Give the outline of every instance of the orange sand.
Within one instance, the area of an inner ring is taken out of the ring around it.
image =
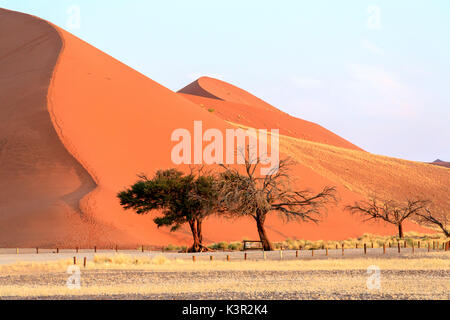
[[[204,129],[215,128],[222,130],[233,127],[229,121],[258,128],[281,129],[280,134],[338,147],[336,154],[345,160],[345,150],[371,155],[318,125],[291,117],[241,89],[212,78],[202,78],[177,93],[171,91],[63,30],[35,17],[0,9],[0,28],[7,36],[0,39],[0,94],[2,100],[1,111],[0,136],[0,246],[37,246],[59,244],[76,245],[103,245],[174,244],[189,243],[191,239],[187,228],[173,234],[166,228],[157,229],[152,220],[155,215],[139,216],[121,208],[116,197],[117,192],[135,181],[138,173],[153,174],[157,169],[173,167],[170,155],[174,143],[170,141],[170,134],[177,128],[192,128],[194,120],[202,120]],[[343,205],[360,198],[364,188],[351,191],[339,170],[330,173],[303,161],[299,161],[292,174],[299,179],[298,186],[317,190],[325,185],[338,185],[342,202],[340,207],[331,209],[326,220],[320,225],[285,223],[275,214],[268,221],[268,234],[272,241],[288,238],[342,239],[367,233],[388,234],[395,233],[395,228],[381,224],[363,224],[361,220],[341,211]],[[204,228],[206,241],[225,241],[256,238],[254,223],[246,218],[238,222],[212,217],[206,222]],[[295,157],[295,143],[282,138],[282,152]],[[430,177],[442,174],[444,168],[429,166]],[[431,183],[423,187],[429,192],[442,186]],[[408,224],[405,230],[425,230],[413,224]],[[209,107],[215,108],[215,112],[207,112]]]

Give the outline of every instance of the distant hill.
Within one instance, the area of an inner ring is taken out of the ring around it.
[[[438,159],[437,159],[430,164],[442,166],[445,167],[450,168],[450,162],[448,162]]]

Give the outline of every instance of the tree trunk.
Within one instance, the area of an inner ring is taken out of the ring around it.
[[[189,252],[200,252],[202,247],[201,246],[200,240],[198,236],[198,232],[196,222],[193,218],[193,220],[190,220],[189,223],[193,237],[193,241],[194,241],[192,246],[189,250]]]
[[[398,227],[399,237],[400,238],[402,239],[404,235],[403,234],[403,230],[401,222],[399,225],[398,223]]]
[[[264,228],[265,216],[261,215],[262,214],[257,214],[255,220],[256,220],[258,232],[264,251],[273,251],[273,249],[272,245],[269,240],[267,236]]]
[[[202,232],[202,221],[201,219],[197,219],[197,231],[199,242],[202,246],[203,241]]]

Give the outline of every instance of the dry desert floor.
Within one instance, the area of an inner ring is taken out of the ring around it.
[[[437,299],[450,300],[450,252],[438,251],[429,252],[425,249],[416,249],[414,253],[406,249],[399,254],[396,248],[388,249],[384,255],[381,248],[369,249],[366,255],[359,249],[347,249],[343,257],[341,250],[329,250],[328,257],[323,249],[315,251],[313,256],[311,250],[301,251],[296,256],[296,251],[270,252],[264,257],[263,252],[249,252],[245,261],[243,252],[220,252],[196,254],[193,262],[192,254],[127,251],[116,253],[112,251],[96,252],[88,251],[75,254],[69,251],[32,253],[31,249],[18,254],[5,250],[0,250],[0,299],[228,299]],[[80,288],[70,288],[66,285],[69,278],[68,267],[73,265],[74,255],[79,269]],[[379,270],[379,288],[376,281],[377,274],[367,269],[371,266]],[[84,267],[84,256],[87,262]]]

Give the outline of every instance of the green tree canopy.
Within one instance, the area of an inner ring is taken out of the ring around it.
[[[128,189],[118,193],[118,197],[122,206],[126,209],[132,209],[138,214],[145,214],[158,209],[162,210],[162,215],[154,218],[154,222],[160,227],[165,226],[171,227],[171,231],[175,231],[180,228],[183,224],[188,223],[192,232],[194,241],[191,251],[198,252],[206,249],[202,243],[203,239],[202,234],[202,223],[205,218],[216,210],[218,201],[218,194],[216,184],[216,180],[214,176],[199,169],[188,174],[182,172],[175,169],[158,170],[152,179],[149,178],[144,175],[140,175],[138,181]]]

